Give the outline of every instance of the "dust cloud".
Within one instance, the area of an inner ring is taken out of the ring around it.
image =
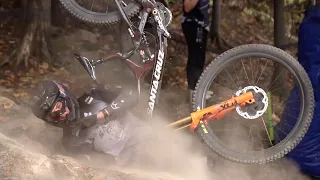
[[[153,121],[152,125],[153,129],[153,140],[150,146],[144,153],[148,153],[155,162],[156,166],[155,170],[150,170],[146,172],[153,172],[156,174],[160,172],[164,172],[171,175],[174,175],[175,179],[218,180],[265,180],[273,179],[290,180],[294,179],[301,180],[307,180],[308,178],[301,174],[295,164],[284,158],[275,162],[261,165],[253,164],[254,165],[239,164],[229,161],[219,156],[206,147],[206,145],[200,142],[199,138],[195,134],[191,134],[188,130],[180,132],[173,132],[172,129],[164,128],[167,124],[166,120],[160,116],[157,116]],[[137,171],[131,169],[131,172],[141,172],[143,169],[150,169],[150,165],[146,168],[142,164]],[[208,167],[206,156],[210,156],[211,160]]]
[[[152,137],[152,141],[148,143],[146,147],[142,152],[143,155],[140,164],[131,168],[122,168],[115,165],[110,156],[93,152],[86,155],[72,155],[67,153],[61,145],[61,141],[62,133],[60,129],[50,126],[35,118],[28,109],[14,104],[12,108],[5,110],[1,110],[0,115],[1,119],[0,124],[0,167],[2,179],[68,179],[91,180],[96,176],[100,180],[104,179],[147,180],[159,179],[168,180],[231,180],[235,179],[240,180],[265,180],[273,179],[290,180],[294,179],[299,180],[307,180],[308,178],[301,174],[296,166],[284,158],[273,163],[262,165],[250,165],[238,164],[228,161],[212,152],[202,143],[196,135],[185,130],[180,132],[173,132],[172,129],[165,128],[169,120],[164,116],[157,114],[151,124],[153,130]],[[1,98],[0,101],[13,104],[13,102],[5,98]],[[207,165],[206,157],[211,156],[210,166]],[[82,171],[78,170],[81,166],[84,170]]]

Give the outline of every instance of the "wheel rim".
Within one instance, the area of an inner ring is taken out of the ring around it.
[[[294,132],[296,131],[298,127],[301,123],[302,118],[302,114],[300,113],[297,121],[298,122],[291,131],[286,138],[285,138],[280,142],[276,145],[266,150],[264,150],[263,154],[268,157],[274,155],[274,151],[281,149],[283,149],[283,145],[286,145],[293,136],[295,136]],[[296,80],[299,87],[299,90],[303,92],[301,93],[300,93],[302,101],[301,102],[300,112],[305,112],[304,94],[304,90],[302,86],[301,79],[299,79],[297,74],[293,71],[293,69],[286,64],[281,61],[282,60],[274,56],[270,56],[269,54],[264,54],[263,56],[279,63],[284,66],[284,68],[288,69]],[[205,107],[206,107],[206,100],[205,96],[206,92],[209,88],[209,86],[220,72],[224,70],[220,68],[219,72],[215,73],[215,76],[211,76],[210,80],[206,85],[204,89],[204,92],[200,92],[203,94],[202,98],[202,102],[200,103],[200,107],[201,109]],[[230,152],[230,153],[237,154],[238,157],[242,157],[240,156],[244,154],[248,155],[245,157],[247,160],[250,155],[252,160],[258,160],[258,155],[261,155],[261,152],[244,152],[240,153],[239,151],[231,150],[229,148]],[[229,62],[226,66],[231,62],[236,61],[245,57],[251,57],[251,58],[255,56],[257,57],[261,57],[262,53],[247,53],[236,56],[232,56],[234,57],[230,58],[228,62]],[[211,126],[210,128],[209,123],[206,127],[213,137],[215,142],[212,142],[221,145],[219,146],[224,146],[225,149],[228,149],[223,144],[217,137],[216,134],[212,133]],[[297,137],[294,138],[297,139]],[[263,159],[265,158],[264,156]]]

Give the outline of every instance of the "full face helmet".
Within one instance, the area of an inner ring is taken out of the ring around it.
[[[44,120],[45,122],[53,124],[54,123],[58,123],[65,120],[71,121],[76,119],[76,112],[77,103],[74,98],[70,97],[69,93],[66,87],[54,81],[43,81],[39,86],[37,100],[33,105],[31,109],[34,115],[40,119]]]

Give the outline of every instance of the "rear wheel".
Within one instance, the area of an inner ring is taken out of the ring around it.
[[[117,23],[121,20],[122,16],[118,9],[114,0],[59,0],[63,7],[76,18],[84,22],[88,23],[104,25],[109,25]],[[134,1],[130,0],[123,0],[119,2],[124,6],[125,12],[129,18],[135,16],[139,12],[140,8],[139,4]]]
[[[232,161],[243,163],[264,163],[272,161],[282,157],[291,151],[301,141],[308,129],[313,116],[314,106],[314,97],[312,85],[307,74],[298,61],[282,50],[268,45],[251,44],[249,45],[243,45],[232,49],[222,54],[209,64],[200,77],[193,95],[193,110],[202,109],[209,106],[231,98],[239,89],[254,87],[261,89],[266,93],[261,93],[261,97],[267,98],[267,104],[259,103],[255,98],[257,104],[254,108],[247,106],[236,111],[228,112],[224,118],[204,122],[204,126],[200,127],[196,130],[210,148],[220,155]],[[281,74],[272,79],[272,75],[274,72],[274,63],[277,63],[281,69]],[[281,89],[288,92],[286,96],[279,97],[275,92]],[[215,94],[207,100],[206,96],[208,89]],[[255,113],[264,108],[264,112],[258,117],[254,117]],[[284,78],[288,79],[279,83],[274,82]],[[289,105],[293,101],[297,102],[298,105]],[[246,112],[251,118],[244,116]],[[267,110],[263,107],[267,106]]]

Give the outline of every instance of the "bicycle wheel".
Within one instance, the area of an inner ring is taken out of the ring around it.
[[[114,0],[110,0],[113,4],[112,9],[113,10],[109,12],[107,9],[109,9],[109,6],[104,6],[106,5],[104,0],[101,0],[97,1],[93,0],[91,4],[90,1],[74,0],[59,0],[62,5],[67,11],[78,19],[84,22],[88,23],[105,25],[109,25],[114,24],[120,21],[122,17],[120,12],[118,10],[116,4],[112,1]],[[135,15],[139,12],[140,8],[139,4],[138,4],[133,1],[129,0],[130,1],[124,8],[125,13],[126,13],[129,18],[134,16]],[[122,1],[120,1],[124,3],[126,2]]]
[[[307,74],[301,65],[291,56],[280,49],[268,45],[252,44],[240,46],[227,51],[219,56],[207,66],[200,77],[193,95],[193,110],[202,109],[209,106],[210,103],[215,104],[228,99],[237,91],[243,88],[258,87],[261,91],[260,96],[260,100],[255,99],[254,106],[249,105],[227,113],[224,118],[211,120],[204,123],[204,127],[196,129],[197,133],[201,136],[210,148],[221,156],[235,162],[244,163],[264,163],[272,161],[282,157],[291,151],[301,141],[308,129],[313,116],[314,106],[314,97],[312,85]],[[278,78],[271,79],[274,72],[274,63],[282,67]],[[291,93],[281,96],[276,93],[283,86],[285,90],[292,88]],[[295,98],[300,105],[299,107],[295,106],[295,110],[289,109],[293,106],[287,106],[291,103],[290,99]],[[213,87],[214,96],[210,99],[206,99],[206,92]],[[255,118],[257,111],[264,109],[264,113],[260,116]],[[274,84],[278,80],[283,78],[287,78],[289,80]],[[299,113],[295,121],[291,118]],[[283,130],[278,128],[286,126]],[[269,59],[265,63],[263,63],[265,59]],[[265,83],[259,83],[264,79]],[[245,61],[246,57],[250,61]],[[261,74],[266,71],[266,75]],[[300,94],[295,94],[298,90]],[[248,135],[243,133],[248,131]],[[240,149],[245,146],[245,150]],[[227,143],[222,142],[226,139]],[[247,117],[242,115],[246,113]],[[261,99],[265,99],[264,103]],[[282,137],[285,133],[286,137]],[[243,125],[247,123],[250,125]]]

